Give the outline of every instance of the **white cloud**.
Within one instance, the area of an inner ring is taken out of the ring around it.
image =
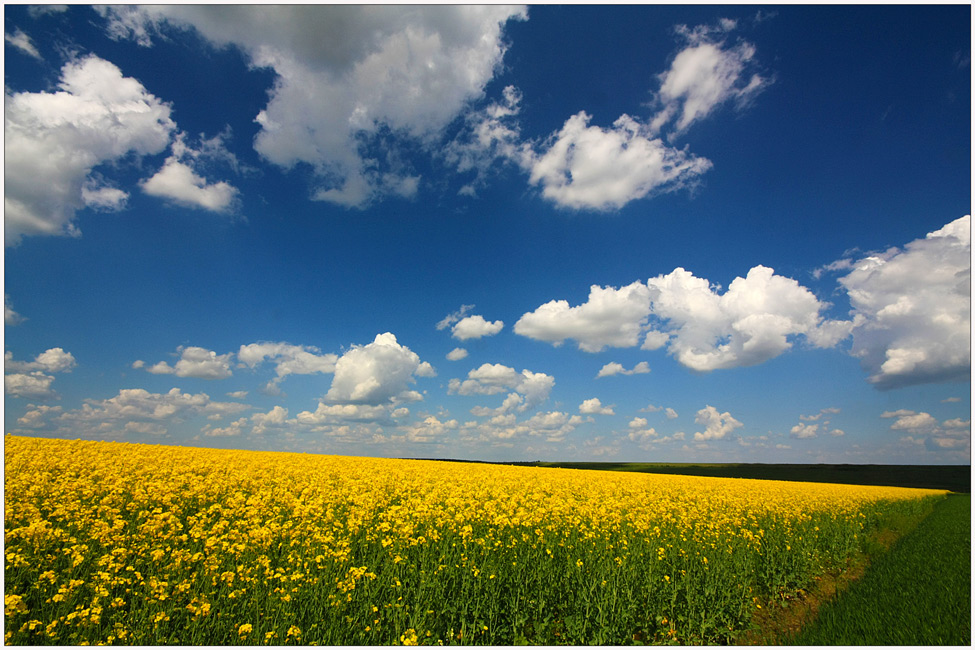
[[[429,371],[421,368],[421,362],[418,356],[408,348],[399,344],[391,332],[376,335],[375,341],[364,346],[355,345],[337,360],[331,387],[324,398],[326,402],[372,405],[388,404],[397,401],[414,401],[422,398],[417,392],[408,390],[408,385],[414,381],[414,374],[427,375]]]
[[[517,162],[529,172],[531,184],[541,186],[543,196],[560,206],[575,209],[612,210],[635,200],[691,185],[713,166],[709,160],[665,144],[658,134],[676,118],[670,138],[680,135],[693,123],[709,115],[716,107],[731,100],[743,108],[769,81],[757,74],[749,72],[756,49],[744,41],[730,48],[713,36],[734,29],[734,21],[723,21],[718,28],[700,27],[691,30],[682,26],[677,30],[689,43],[676,55],[669,70],[659,76],[661,87],[655,98],[661,109],[647,122],[623,113],[609,129],[590,125],[591,116],[582,111],[568,118],[559,132],[535,149],[516,146],[518,128],[505,124],[501,118],[482,120],[482,151],[494,149]]]
[[[32,18],[37,18],[46,15],[51,15],[67,11],[68,5],[49,4],[44,5],[31,5],[27,7],[28,15]]]
[[[232,402],[213,402],[206,393],[191,394],[182,392],[179,388],[173,388],[167,393],[151,393],[143,389],[121,389],[117,396],[103,400],[86,400],[80,409],[64,412],[58,419],[70,423],[98,423],[141,420],[162,421],[180,417],[200,414],[225,416],[235,414],[251,407],[244,404]]]
[[[519,373],[513,368],[499,364],[486,363],[478,368],[469,371],[467,380],[451,379],[448,383],[448,394],[471,395],[475,394],[492,395],[511,390],[516,392],[522,400],[518,407],[518,411],[524,411],[538,405],[547,399],[554,385],[554,378],[544,373],[535,373],[526,369]]]
[[[455,348],[446,355],[446,359],[453,361],[458,361],[463,359],[467,357],[468,353],[466,349],[462,348]]]
[[[665,407],[655,406],[651,404],[646,407],[640,409],[640,412],[657,412],[663,410],[665,414],[668,419],[675,419],[678,417],[678,413],[674,409],[670,407]]]
[[[690,30],[682,26],[677,31],[688,40],[688,46],[676,55],[669,70],[659,76],[661,85],[656,101],[663,106],[651,121],[651,131],[655,133],[676,117],[675,134],[682,133],[693,123],[707,116],[720,105],[733,100],[740,108],[752,100],[770,81],[756,73],[746,74],[755,54],[754,46],[746,42],[740,42],[732,48],[726,48],[724,42],[713,39],[714,34],[722,35],[734,27],[733,20],[715,28],[704,26]]]
[[[855,316],[852,353],[859,358],[872,383],[881,389],[948,380],[967,380],[970,376],[971,344],[971,273],[970,216],[964,216],[929,234],[925,238],[912,241],[901,250],[894,248],[884,253],[868,256],[856,262],[854,270],[838,280],[848,292]]]
[[[591,414],[614,415],[613,406],[603,406],[599,398],[591,398],[583,401],[579,408],[579,412],[583,414]]]
[[[8,294],[4,294],[4,317],[5,325],[17,325],[25,320],[22,316],[15,311],[10,303]]]
[[[330,353],[322,354],[318,348],[311,346],[294,345],[284,342],[259,342],[241,346],[237,354],[238,361],[252,369],[267,361],[273,362],[275,366],[276,378],[272,383],[276,385],[289,375],[294,374],[301,374],[330,373],[334,372],[338,356]]]
[[[366,422],[372,422],[388,419],[390,415],[390,405],[355,404],[351,403],[337,404],[331,404],[321,401],[314,412],[306,411],[300,412],[296,417],[296,423],[307,426],[319,426],[351,421]]]
[[[648,422],[646,418],[636,417],[631,420],[628,424],[629,431],[628,436],[630,440],[641,444],[646,447],[658,438],[658,434],[653,427],[648,427]]]
[[[541,185],[543,196],[560,206],[575,209],[613,210],[629,202],[656,193],[680,189],[713,166],[707,159],[694,156],[683,150],[668,147],[658,138],[652,137],[646,126],[626,114],[616,120],[610,130],[588,125],[592,117],[582,111],[567,120],[560,131],[544,144],[544,153],[532,155],[529,162],[530,184]]]
[[[148,92],[137,80],[127,77],[112,63],[92,55],[63,65],[57,91],[7,94],[5,98],[5,195],[4,200],[5,244],[17,244],[24,235],[78,235],[79,231],[73,222],[76,211],[89,204],[96,209],[115,208],[124,203],[123,192],[102,184],[91,172],[99,164],[120,159],[130,153],[140,155],[155,154],[165,149],[176,124],[170,119],[170,107]]]
[[[57,393],[50,388],[55,377],[37,371],[29,373],[18,373],[4,374],[5,394],[15,397],[46,400],[58,397]]]
[[[42,59],[39,52],[32,42],[29,36],[18,28],[13,35],[5,32],[5,41],[9,43],[26,54],[37,59]]]
[[[48,417],[62,413],[62,407],[58,406],[50,406],[29,404],[28,409],[22,417],[18,418],[17,422],[22,425],[34,428],[44,426]]]
[[[725,293],[720,295],[713,291],[708,281],[679,268],[667,275],[658,276],[648,281],[654,319],[669,326],[668,332],[671,336],[668,350],[681,364],[698,371],[754,365],[773,358],[792,347],[789,338],[801,334],[815,347],[831,347],[848,335],[853,323],[846,321],[824,321],[819,312],[826,307],[807,289],[792,279],[776,275],[772,269],[758,265],[750,270],[745,278],[736,278]]]
[[[241,418],[224,427],[215,427],[209,424],[205,425],[201,430],[202,435],[209,437],[233,437],[242,435],[243,429],[247,422],[247,418]]]
[[[483,109],[470,112],[465,118],[465,127],[459,135],[444,147],[444,156],[447,163],[455,166],[460,173],[474,172],[474,179],[462,187],[458,194],[475,196],[478,189],[484,185],[495,161],[510,161],[530,168],[532,155],[530,144],[521,140],[520,128],[515,118],[520,112],[521,92],[510,84],[502,91],[503,101],[493,102]]]
[[[938,426],[938,422],[931,414],[924,412],[916,412],[905,410],[900,410],[892,412],[885,412],[880,416],[883,418],[896,418],[895,422],[889,427],[893,430],[905,430],[916,434],[923,433],[932,433]]]
[[[495,445],[510,446],[512,440],[528,437],[543,437],[545,442],[554,443],[563,442],[567,434],[586,421],[591,421],[591,418],[585,419],[577,415],[570,416],[560,411],[537,413],[526,420],[519,422],[514,414],[500,414],[485,422],[467,422],[461,426],[462,440],[466,442],[478,441],[491,443]]]
[[[481,315],[472,315],[462,319],[453,326],[452,331],[452,336],[459,340],[477,339],[487,336],[493,336],[500,332],[503,327],[503,321],[499,320],[492,322],[486,321]]]
[[[627,370],[620,364],[616,362],[611,362],[604,365],[597,374],[596,378],[620,374],[624,375],[645,374],[650,372],[649,365],[645,360],[636,364],[631,370]]]
[[[800,423],[792,427],[790,431],[790,435],[795,438],[802,439],[815,438],[819,430],[819,424],[807,424],[805,425]]]
[[[718,439],[722,439],[729,433],[735,429],[742,427],[744,425],[734,418],[729,412],[720,413],[713,407],[708,404],[705,408],[698,411],[695,418],[695,422],[705,426],[705,432],[698,432],[694,434],[694,440],[699,441]]]
[[[70,372],[77,364],[72,354],[59,347],[49,349],[35,357],[35,361],[29,362],[14,361],[11,351],[4,352],[4,381],[6,394],[15,397],[43,400],[60,398],[58,394],[50,387],[56,377],[48,373]]]
[[[965,455],[970,455],[971,435],[971,421],[958,418],[950,419],[940,423],[929,413],[901,409],[896,411],[889,411],[881,414],[881,418],[895,418],[894,423],[889,427],[894,431],[902,431],[911,435],[901,438],[903,442],[922,444],[928,451],[955,450]]]
[[[516,334],[539,340],[551,342],[558,347],[566,338],[576,339],[580,349],[589,352],[599,352],[605,347],[631,347],[636,345],[650,310],[650,290],[639,281],[620,288],[591,286],[588,302],[572,308],[566,300],[553,300],[522,316],[513,327]]]
[[[460,308],[460,309],[449,314],[436,324],[436,330],[442,330],[456,323],[465,317],[469,311],[475,307],[473,304],[469,305],[464,304]]]
[[[453,419],[442,422],[436,416],[431,415],[421,422],[401,426],[400,430],[404,432],[407,441],[413,443],[421,443],[440,442],[452,431],[457,429],[459,426],[458,420]]]
[[[272,410],[266,413],[256,413],[251,416],[250,420],[252,424],[252,433],[259,435],[265,433],[268,426],[281,426],[285,424],[288,413],[288,409],[281,406],[275,406]]]
[[[7,351],[4,356],[4,371],[22,372],[27,371],[39,371],[55,373],[60,372],[68,372],[78,364],[71,353],[58,348],[51,348],[36,356],[34,362],[21,362],[13,360],[11,352]]]
[[[824,415],[831,415],[839,413],[840,409],[833,407],[828,407],[820,410],[817,414],[811,415],[800,415],[799,418],[802,421],[817,421],[821,419]]]
[[[253,66],[272,68],[277,76],[267,105],[255,118],[260,127],[254,146],[266,160],[289,169],[299,164],[308,164],[316,179],[312,198],[358,208],[386,195],[413,196],[420,180],[382,133],[392,133],[432,149],[445,127],[480,96],[500,65],[504,52],[501,29],[510,18],[526,17],[526,9],[489,5],[433,6],[230,6],[169,5],[136,7],[110,7],[99,9],[108,20],[109,33],[148,45],[165,27],[192,27],[216,45],[236,44],[246,52]]]
[[[192,346],[186,347],[180,346],[177,350],[181,356],[180,360],[173,366],[161,361],[146,369],[151,374],[174,374],[180,377],[188,377],[213,380],[218,379],[224,379],[232,375],[231,366],[233,354],[229,353],[217,356],[216,352],[199,347]]]
[[[232,209],[239,191],[225,181],[209,184],[206,179],[196,174],[190,166],[180,161],[174,156],[170,156],[165,162],[164,166],[154,175],[140,184],[146,194],[170,200],[184,207],[199,208],[217,212],[226,212]]]
[[[832,347],[848,336],[854,325],[853,321],[826,320],[819,313],[829,305],[819,301],[810,291],[792,279],[776,275],[771,268],[756,266],[743,278],[736,278],[724,294],[718,294],[708,281],[680,268],[642,283],[638,281],[620,288],[592,286],[587,303],[572,308],[566,300],[553,300],[522,316],[513,328],[517,334],[559,345],[567,338],[577,339],[580,349],[596,353],[607,346],[634,347],[645,333],[643,349],[656,349],[667,344],[669,353],[684,365],[698,371],[754,365],[768,360],[791,348],[795,337],[801,335],[814,347]],[[644,362],[628,372],[618,363],[612,362],[602,368],[598,376],[649,371]]]

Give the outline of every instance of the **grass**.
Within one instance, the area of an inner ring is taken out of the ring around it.
[[[798,645],[971,645],[971,578],[970,495],[953,494],[937,504],[932,514],[911,532],[897,541],[889,551],[876,557],[861,580],[855,583],[839,598],[822,606],[816,620],[790,639],[790,643]]]

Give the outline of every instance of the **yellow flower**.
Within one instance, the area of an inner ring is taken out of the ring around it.
[[[404,645],[418,645],[418,637],[414,629],[410,628],[403,633],[400,638],[400,642]]]
[[[238,626],[237,631],[239,636],[243,637],[247,635],[252,631],[253,627],[250,623],[246,623]]]

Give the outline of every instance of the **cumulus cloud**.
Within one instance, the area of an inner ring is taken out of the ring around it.
[[[486,363],[478,368],[470,371],[466,380],[452,379],[448,382],[448,394],[472,395],[476,394],[491,395],[509,391],[517,393],[518,410],[523,411],[536,406],[547,399],[555,383],[554,378],[544,373],[535,373],[524,368],[520,374],[513,368],[499,364]]]
[[[722,439],[729,433],[734,430],[743,426],[743,424],[737,420],[728,412],[720,413],[713,406],[707,405],[705,408],[698,411],[695,418],[695,422],[704,426],[706,430],[694,433],[694,440],[699,441]]]
[[[971,350],[971,249],[970,240],[971,218],[967,214],[920,239],[910,242],[902,249],[893,248],[861,259],[854,264],[854,270],[838,280],[849,295],[855,318],[852,352],[869,374],[869,381],[882,390],[921,383],[951,380],[967,380],[970,376]]]
[[[287,419],[288,409],[279,405],[272,408],[268,413],[256,413],[251,416],[250,420],[252,424],[252,433],[259,435],[263,434],[269,426],[280,426],[284,425]]]
[[[529,172],[531,184],[541,186],[542,196],[562,207],[577,209],[609,210],[617,209],[632,201],[692,185],[713,166],[709,160],[665,143],[659,134],[669,125],[668,139],[673,140],[695,122],[709,116],[718,106],[731,102],[740,108],[746,106],[770,81],[750,69],[754,67],[755,47],[743,41],[734,46],[726,46],[723,36],[735,27],[734,21],[725,20],[716,27],[701,26],[691,29],[681,26],[675,31],[687,41],[684,48],[677,53],[668,71],[659,75],[660,87],[655,99],[659,111],[645,121],[627,114],[621,115],[609,129],[590,124],[592,117],[583,110],[567,119],[560,130],[544,142],[529,149],[513,145],[518,130],[497,120],[484,120],[486,145],[500,147],[500,153],[516,160]]]
[[[938,421],[928,413],[924,412],[916,412],[904,409],[881,413],[881,418],[895,418],[895,422],[889,427],[893,430],[905,430],[914,433],[931,433],[938,425]]]
[[[592,286],[587,303],[572,308],[566,300],[554,300],[521,317],[513,329],[518,334],[559,345],[567,338],[576,339],[581,350],[597,352],[607,346],[634,347],[644,335],[643,349],[655,349],[667,344],[669,353],[685,366],[698,371],[753,365],[769,360],[790,349],[798,334],[814,347],[832,347],[848,336],[853,327],[853,321],[826,320],[819,313],[829,305],[819,301],[810,291],[792,279],[776,275],[772,269],[757,265],[743,278],[736,278],[724,294],[718,294],[708,281],[680,268],[668,274],[619,288]],[[601,370],[599,377],[626,372],[619,363],[609,363]]]
[[[231,366],[233,354],[229,353],[217,356],[216,352],[199,347],[191,346],[187,347],[181,346],[176,350],[180,354],[180,358],[173,367],[166,362],[161,361],[145,369],[152,374],[174,374],[180,377],[188,377],[213,380],[218,379],[224,379],[232,375]],[[137,361],[138,367],[144,367],[144,362]]]
[[[215,402],[205,393],[191,394],[174,387],[168,393],[151,393],[143,389],[121,389],[115,397],[103,400],[87,399],[80,409],[66,411],[56,418],[70,427],[88,431],[94,430],[127,433],[133,432],[133,428],[126,428],[127,423],[145,421],[157,423],[156,431],[161,433],[160,427],[165,427],[167,422],[197,415],[216,415],[223,418],[251,408],[245,404],[233,402]]]
[[[503,27],[509,19],[526,17],[525,8],[490,5],[434,6],[231,6],[170,5],[166,6],[114,6],[101,9],[111,36],[133,39],[146,46],[167,29],[192,27],[215,45],[239,45],[254,66],[272,69],[277,75],[266,106],[254,119],[260,126],[254,148],[270,162],[288,169],[300,164],[309,166],[315,180],[311,198],[357,208],[388,195],[411,196],[417,191],[419,177],[392,146],[388,133],[429,147],[472,100],[479,99],[501,63],[504,52]]]
[[[461,340],[476,339],[497,334],[503,329],[503,321],[500,320],[492,322],[486,321],[481,315],[473,315],[462,318],[452,327],[452,336],[457,339]]]
[[[346,404],[331,404],[321,401],[314,412],[304,411],[297,414],[296,421],[299,425],[312,426],[328,425],[352,421],[365,422],[373,422],[388,419],[391,413],[390,405],[379,405],[344,403]]]
[[[452,431],[458,429],[459,425],[458,421],[454,419],[443,421],[439,420],[436,416],[430,415],[421,422],[416,422],[409,425],[404,425],[398,428],[404,432],[406,440],[412,443],[423,443],[442,442],[445,437]]]
[[[5,41],[9,43],[25,54],[38,59],[42,59],[41,55],[32,42],[29,36],[19,29],[17,29],[14,34],[5,33]]]
[[[592,398],[583,401],[579,408],[579,412],[583,414],[591,414],[614,415],[613,406],[603,406],[599,398]]]
[[[208,183],[206,179],[196,174],[190,166],[178,160],[174,155],[166,159],[163,167],[154,175],[141,183],[142,190],[147,194],[166,199],[185,207],[200,208],[217,212],[226,212],[231,209],[238,194],[238,190],[226,182]]]
[[[450,327],[465,317],[469,311],[473,309],[476,305],[465,305],[467,304],[461,306],[458,310],[449,314],[436,324],[436,330],[442,330]]]
[[[644,361],[636,364],[631,370],[627,370],[620,364],[616,362],[611,362],[604,365],[597,374],[596,378],[620,374],[624,375],[645,374],[650,372],[648,362]]]
[[[598,352],[607,347],[631,347],[636,345],[650,310],[650,292],[647,286],[639,281],[620,288],[591,286],[588,301],[572,308],[566,300],[553,300],[522,316],[514,325],[514,332],[526,337],[549,342],[557,346],[569,338],[575,339],[580,349],[589,352]]]
[[[518,421],[514,414],[497,415],[486,422],[468,422],[461,426],[462,440],[466,442],[486,442],[509,447],[514,439],[541,438],[548,443],[559,443],[564,441],[566,436],[581,424],[592,419],[584,419],[578,415],[572,415],[559,411],[537,413],[524,421]]]
[[[895,419],[890,429],[908,434],[901,438],[903,442],[922,444],[927,451],[954,450],[966,456],[970,454],[971,438],[971,421],[955,418],[939,422],[932,414],[903,409],[881,413],[881,418]]]
[[[636,417],[631,420],[628,424],[629,433],[628,438],[634,442],[645,443],[654,438],[658,435],[656,431],[653,427],[648,427],[648,422],[646,418]]]
[[[456,361],[461,360],[467,357],[468,353],[466,349],[457,347],[450,351],[446,356],[447,360]]]
[[[802,439],[815,438],[819,430],[819,424],[801,424],[801,423],[792,427],[790,431],[790,435],[795,438]]]
[[[56,378],[51,373],[70,372],[77,364],[72,354],[59,347],[49,349],[35,357],[33,362],[23,362],[14,360],[11,351],[4,352],[4,381],[6,394],[15,397],[42,400],[58,399],[59,395],[50,387]]]
[[[170,117],[170,107],[145,89],[137,80],[124,76],[118,66],[93,55],[65,63],[56,91],[5,94],[5,180],[4,215],[6,245],[16,244],[26,235],[80,235],[74,221],[75,212],[87,206],[97,209],[116,209],[124,205],[125,193],[105,183],[93,170],[100,164],[118,160],[129,154],[146,155],[164,151],[176,126]]]
[[[273,384],[278,384],[287,376],[293,374],[303,374],[330,373],[334,372],[338,356],[330,353],[324,354],[317,348],[313,346],[294,345],[284,342],[259,342],[241,346],[237,354],[238,361],[252,369],[267,361],[274,363],[276,376]]]
[[[707,171],[713,164],[708,160],[668,146],[652,136],[647,126],[626,114],[617,119],[609,129],[589,125],[592,117],[583,111],[567,119],[561,130],[542,146],[543,152],[531,157],[529,183],[541,186],[542,196],[562,207],[577,209],[611,210],[652,194],[679,189]]]
[[[424,367],[417,354],[399,343],[392,333],[387,332],[376,336],[373,342],[363,346],[355,345],[336,361],[332,384],[324,399],[328,403],[341,403],[371,405],[389,404],[394,402],[419,400],[423,397],[407,387],[415,381],[414,375],[427,376],[432,369],[427,363]]]
[[[20,425],[35,428],[45,426],[47,417],[57,415],[62,412],[62,407],[58,406],[52,406],[29,404],[24,415],[16,420]]]
[[[61,372],[67,372],[74,368],[77,364],[75,359],[71,353],[64,351],[61,347],[51,348],[36,356],[33,362],[21,362],[13,360],[12,352],[7,351],[4,356],[4,367],[6,371],[22,372],[26,371]]]
[[[46,375],[42,372],[33,372],[29,373],[18,373],[4,374],[5,394],[15,397],[44,400],[56,398],[58,394],[50,388],[55,378],[51,375]]]
[[[810,291],[792,279],[776,275],[772,269],[756,265],[744,278],[736,278],[724,294],[715,293],[708,282],[679,267],[669,274],[651,278],[648,283],[655,322],[665,325],[669,337],[668,351],[682,364],[696,371],[704,371],[753,365],[767,361],[791,348],[789,337],[802,336],[815,347],[831,347],[848,335],[854,324],[849,321],[824,320],[819,312],[826,307]]]

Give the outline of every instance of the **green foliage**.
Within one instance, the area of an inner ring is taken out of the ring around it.
[[[971,645],[971,541],[970,532],[971,502],[970,495],[953,494],[938,503],[932,514],[909,534],[897,541],[890,551],[875,558],[864,577],[839,598],[823,607],[816,621],[791,640],[797,645]]]

